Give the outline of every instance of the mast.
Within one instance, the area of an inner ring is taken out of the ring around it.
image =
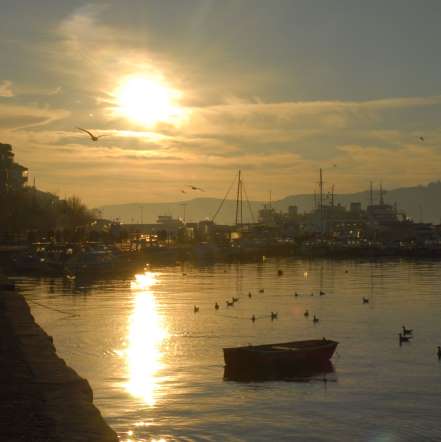
[[[186,211],[187,203],[181,203],[181,205],[183,208],[183,221],[185,224],[186,220]]]
[[[371,180],[370,182],[370,191],[369,196],[370,206],[374,205],[373,204],[373,184]]]
[[[380,181],[380,205],[384,205],[383,191],[382,184]]]
[[[323,233],[323,181],[322,170],[320,167],[320,178],[319,182],[320,194],[319,198],[320,210],[320,221],[321,233]]]
[[[242,205],[240,201],[242,192],[241,191],[241,170],[239,170],[238,175],[237,193],[236,198],[236,207],[235,222],[236,226],[238,225],[239,217],[239,212],[241,215],[241,219],[242,217]],[[242,223],[242,218],[241,220],[241,225]]]
[[[320,167],[320,179],[319,183],[320,189],[320,211],[322,211],[323,205],[323,183],[322,170]]]
[[[242,179],[240,182],[240,224],[242,227],[243,221],[243,188]]]

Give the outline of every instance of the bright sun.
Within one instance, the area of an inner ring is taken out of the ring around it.
[[[124,79],[118,88],[115,93],[117,104],[115,110],[117,114],[137,123],[141,124],[147,127],[151,127],[160,122],[163,122],[174,125],[179,125],[183,120],[186,114],[185,110],[178,103],[181,96],[180,92],[168,86],[159,79],[140,76],[132,76]]]

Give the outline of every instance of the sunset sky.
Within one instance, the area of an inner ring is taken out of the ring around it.
[[[140,0],[92,2],[73,0],[2,0],[0,19],[0,142],[12,144],[18,161],[29,168],[39,187],[62,196],[76,194],[92,206],[111,203],[175,201],[196,196],[222,197],[238,168],[243,169],[250,199],[265,199],[270,189],[274,198],[314,191],[320,167],[324,169],[327,184],[335,183],[337,193],[367,189],[370,179],[389,187],[428,183],[441,177],[441,1],[273,0]],[[188,183],[203,187],[207,192],[180,193]],[[78,126],[105,137],[94,143]]]

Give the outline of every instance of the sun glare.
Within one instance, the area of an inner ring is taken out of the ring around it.
[[[128,382],[126,386],[127,391],[134,396],[139,398],[149,406],[154,406],[157,400],[161,395],[161,385],[159,373],[163,367],[161,345],[168,335],[163,318],[158,311],[158,306],[154,294],[150,289],[158,281],[153,273],[147,272],[136,276],[131,286],[135,296],[133,313],[130,318],[127,349],[126,354],[128,370]]]
[[[183,120],[186,114],[184,108],[179,105],[179,100],[181,96],[180,92],[170,87],[163,81],[158,78],[152,78],[141,76],[132,76],[124,79],[118,88],[115,92],[116,102],[116,113],[136,123],[149,127],[155,126],[157,123],[162,122],[174,125],[179,125]]]

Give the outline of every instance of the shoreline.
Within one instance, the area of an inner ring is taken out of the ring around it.
[[[51,338],[35,321],[23,296],[13,289],[13,285],[6,281],[0,281],[0,372],[1,376],[0,399],[0,440],[16,441],[20,440],[58,442],[115,442],[119,440],[115,431],[110,428],[93,403],[93,392],[87,380],[82,378],[57,355]]]

